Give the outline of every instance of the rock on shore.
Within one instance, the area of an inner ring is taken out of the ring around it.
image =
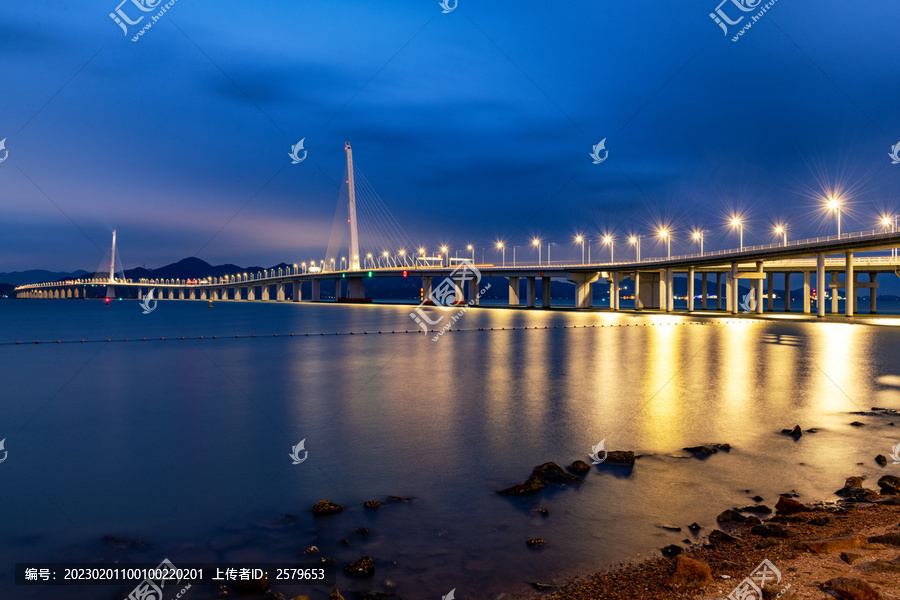
[[[531,476],[525,482],[497,492],[501,494],[517,496],[534,494],[544,489],[547,482],[562,484],[573,483],[583,483],[583,480],[567,472],[553,462],[547,462],[533,468]]]

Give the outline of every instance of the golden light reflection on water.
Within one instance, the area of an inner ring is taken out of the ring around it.
[[[872,338],[863,328],[851,324],[829,323],[822,323],[810,329],[810,348],[808,361],[820,371],[812,376],[810,390],[816,405],[822,412],[868,410],[872,378],[866,375],[869,366],[868,353]]]
[[[681,338],[681,330],[679,326],[665,325],[650,328],[647,333],[644,375],[641,381],[640,402],[647,402],[640,417],[641,435],[657,447],[673,437],[675,430],[679,428],[679,409],[683,406],[682,399],[678,398],[681,381],[683,361],[682,353],[678,348]]]

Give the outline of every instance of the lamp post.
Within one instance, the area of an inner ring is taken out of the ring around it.
[[[582,260],[582,265],[586,264],[585,263],[584,241],[583,237],[581,235],[577,235],[575,239],[576,243],[580,244],[581,246]]]
[[[475,251],[473,245],[469,244],[467,247],[468,250],[472,252],[472,260],[473,266],[475,263]]]
[[[670,244],[671,238],[668,231],[665,229],[661,229],[659,232],[660,237],[666,240],[667,248],[667,257],[670,258],[671,256],[671,248]]]
[[[831,196],[828,200],[828,208],[835,212],[837,217],[838,234],[838,238],[842,237],[841,236],[841,207],[840,200]]]
[[[538,266],[541,266],[541,243],[539,239],[535,238],[533,241],[533,245],[537,247],[539,252],[539,261]]]
[[[517,246],[514,245],[513,248],[513,266],[516,266],[516,258]]]
[[[335,268],[335,259],[333,258],[330,259],[331,267],[331,271],[334,272]]]
[[[372,255],[371,253],[367,253],[367,260],[366,264],[368,267],[368,262],[371,261],[372,261],[372,266],[374,269],[374,262],[372,259]]]
[[[547,264],[549,267],[551,263],[550,256],[550,247],[552,244],[552,242],[548,242],[547,247],[548,245],[548,259]]]
[[[505,247],[503,243],[504,242],[498,242],[496,247],[502,251],[502,264],[505,268]]]
[[[891,234],[892,233],[896,232],[897,226],[897,215],[891,216],[884,216],[882,219],[882,225],[886,227],[890,227]],[[897,248],[892,248],[891,253],[892,259],[897,259]]]
[[[787,247],[787,235],[786,224],[784,225],[777,225],[775,228],[775,234],[782,235],[783,239],[783,245]]]
[[[633,236],[629,239],[631,244],[635,245],[636,251],[636,262],[640,262],[640,242],[641,236]]]
[[[441,248],[442,254],[447,256],[447,260],[448,264],[449,267],[450,259],[447,246],[442,246]],[[443,265],[443,259],[442,261],[442,267]]]
[[[693,233],[693,239],[699,241],[700,245],[700,254],[702,258],[704,251],[704,230],[700,230]]]
[[[610,249],[610,263],[614,263],[614,246],[613,239],[609,236],[604,236],[604,244],[608,245]]]
[[[743,227],[740,218],[736,217],[733,217],[731,222],[732,226],[738,228],[740,233],[740,249],[743,250]]]

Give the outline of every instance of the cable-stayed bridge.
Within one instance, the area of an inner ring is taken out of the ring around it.
[[[609,309],[619,311],[622,282],[631,279],[635,310],[674,311],[674,277],[687,275],[687,311],[712,309],[711,300],[715,298],[715,308],[729,313],[773,311],[775,273],[784,278],[785,311],[792,311],[791,276],[802,276],[802,297],[797,308],[804,313],[810,313],[814,301],[818,316],[826,315],[826,297],[830,295],[832,314],[838,311],[838,289],[844,289],[844,315],[854,316],[858,289],[869,288],[871,313],[877,312],[877,276],[883,273],[900,275],[900,263],[892,249],[900,247],[900,232],[863,231],[726,250],[656,258],[601,262],[541,261],[536,264],[497,265],[476,263],[473,259],[451,258],[445,248],[440,255],[428,257],[424,250],[415,247],[371,186],[354,166],[349,142],[345,148],[347,162],[346,175],[326,256],[318,264],[305,262],[288,267],[195,280],[167,279],[126,280],[117,268],[116,235],[114,230],[108,272],[97,272],[93,278],[23,285],[15,289],[16,298],[84,298],[97,292],[88,288],[106,287],[105,298],[128,297],[141,298],[155,288],[158,300],[251,301],[321,301],[321,281],[335,280],[335,302],[372,302],[366,295],[365,280],[376,277],[421,277],[423,298],[441,304],[479,304],[478,283],[483,276],[508,278],[509,306],[537,307],[537,281],[541,280],[541,308],[551,308],[550,282],[559,278],[575,285],[575,308],[590,309],[593,305],[593,284],[603,281],[610,285]],[[751,294],[741,298],[738,291],[742,279],[750,283]],[[301,297],[302,283],[309,281],[312,293],[308,299]],[[856,254],[892,250],[892,256],[860,256]],[[368,248],[401,248],[396,252],[364,250]],[[525,295],[521,298],[521,280],[525,279]],[[859,281],[860,274],[867,276],[868,281]],[[341,212],[346,207],[346,226]]]

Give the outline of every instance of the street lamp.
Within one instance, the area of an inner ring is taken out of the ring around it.
[[[739,228],[740,234],[740,249],[743,249],[743,227],[740,218],[736,217],[732,217],[731,226]]]
[[[301,265],[301,273],[305,273],[306,271],[306,262],[302,262]]]
[[[632,236],[629,240],[631,244],[635,245],[636,249],[636,262],[640,262],[640,242],[641,236]]]
[[[783,239],[783,245],[786,246],[787,244],[787,235],[786,225],[777,225],[775,228],[775,234],[782,235]]]
[[[670,247],[671,238],[668,231],[664,228],[659,231],[660,237],[666,240],[667,248],[667,255],[670,259],[671,255],[671,245]]]
[[[405,249],[401,249],[398,254],[402,257],[401,259],[403,263],[404,266],[407,266]]]
[[[702,258],[704,251],[704,230],[701,230],[693,232],[693,239],[700,242],[700,254]]]
[[[610,263],[614,263],[614,246],[613,239],[609,236],[604,236],[604,243],[610,247]]]
[[[335,259],[333,258],[330,259],[331,267],[331,271],[334,272],[335,268],[334,270]]]
[[[886,227],[890,227],[892,233],[896,232],[897,228],[897,214],[892,216],[884,216],[882,219],[882,225]],[[893,259],[897,259],[897,248],[891,248],[891,254]]]
[[[372,260],[372,255],[371,253],[367,253],[367,260],[366,264],[368,267],[368,263],[371,259]],[[374,268],[374,261],[372,261],[372,267]]]
[[[535,238],[534,240],[533,238],[533,245],[537,247],[539,251],[539,261],[538,266],[541,266],[541,244],[539,239]]]
[[[473,245],[469,244],[468,246],[467,244],[467,249],[472,252],[472,260],[473,266],[475,263],[475,251]]]
[[[442,254],[447,256],[448,264],[449,267],[449,263],[450,257],[449,259],[448,249],[446,246],[442,246],[441,248]],[[443,259],[442,261],[442,267],[443,265]]]
[[[505,247],[503,243],[504,242],[498,242],[496,247],[502,251],[502,264],[505,268]]]
[[[829,197],[827,207],[836,213],[838,229],[838,236],[840,239],[841,233],[841,205],[839,200],[833,197]]]
[[[341,263],[340,267],[342,271],[345,270],[344,263],[346,261],[346,257],[342,257],[341,259]]]
[[[581,245],[582,261],[583,266],[585,263],[584,242],[584,238],[580,235],[579,235],[575,237],[576,244],[577,243]]]

